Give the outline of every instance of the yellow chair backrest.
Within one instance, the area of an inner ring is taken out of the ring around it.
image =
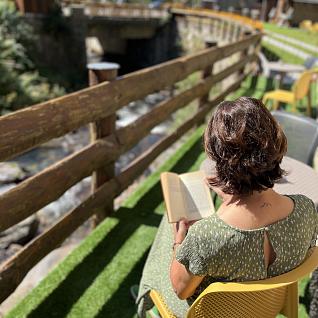
[[[300,28],[311,31],[312,25],[312,21],[310,20],[303,20],[300,24]]]
[[[293,87],[293,91],[295,95],[296,100],[299,100],[303,98],[307,95],[310,88],[310,84],[313,76],[313,72],[311,71],[307,71],[303,73],[302,73],[300,77],[295,83]]]
[[[250,282],[242,282],[214,283],[205,289],[192,305],[187,314],[187,318],[217,317],[250,318],[260,317],[265,318],[274,318],[277,314],[282,313],[288,317],[298,317],[298,296],[297,281],[312,272],[318,265],[318,247],[314,247],[310,252],[311,253],[301,265],[289,272],[276,277],[258,281]]]
[[[318,32],[318,23],[317,22],[312,25],[312,30],[316,32]]]

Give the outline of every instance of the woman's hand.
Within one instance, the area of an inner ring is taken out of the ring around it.
[[[174,229],[174,239],[175,243],[182,243],[188,231],[189,227],[195,223],[197,221],[188,221],[187,219],[183,218],[182,219],[173,225]]]

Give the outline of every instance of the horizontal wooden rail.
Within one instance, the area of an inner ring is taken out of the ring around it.
[[[209,111],[223,100],[229,94],[239,88],[242,82],[246,77],[248,75],[241,75],[236,82],[229,87],[223,92],[211,101],[206,103],[203,107],[200,107],[199,111],[190,119],[185,122],[172,133],[155,144],[147,151],[142,155],[130,164],[117,178],[122,190],[126,189],[135,179],[154,159],[175,142],[182,136],[197,124],[202,123],[202,121]]]
[[[76,153],[69,156],[44,170],[38,174],[22,182],[15,187],[4,193],[0,197],[0,232],[1,232],[14,225],[36,212],[48,204],[58,199],[64,192],[87,176],[91,175],[96,168],[106,164],[117,159],[120,153],[115,141],[112,142],[112,137],[105,140],[99,140]]]
[[[61,136],[84,125],[108,116],[130,102],[143,98],[149,94],[169,86],[183,79],[195,71],[202,70],[213,63],[260,42],[261,34],[255,34],[235,43],[218,48],[208,49],[196,54],[180,58],[143,70],[132,73],[115,81],[101,84],[46,102],[9,114],[0,118],[0,161],[7,160],[53,138]]]
[[[123,145],[123,150],[126,151],[131,148],[140,140],[144,137],[157,125],[169,118],[172,113],[188,104],[194,100],[208,93],[212,87],[214,85],[225,79],[230,75],[243,68],[248,63],[257,61],[257,54],[252,54],[247,56],[220,72],[206,77],[204,81],[201,81],[196,85],[175,96],[168,100],[162,102],[156,107],[130,124],[118,130],[117,137],[119,143]]]
[[[112,198],[119,194],[131,184],[140,173],[161,153],[188,131],[196,124],[200,122],[212,108],[225,98],[228,94],[236,90],[247,75],[241,75],[237,81],[218,96],[206,104],[190,119],[184,123],[173,133],[159,141],[146,152],[137,159],[117,177],[108,181],[103,185],[93,194],[77,207],[72,210],[51,227],[29,243],[15,255],[0,266],[0,303],[12,293],[22,280],[30,269],[40,260],[59,245],[84,222],[91,216],[99,212],[106,206],[108,202],[107,198]]]
[[[172,113],[188,104],[195,99],[209,92],[212,86],[221,81],[233,73],[243,68],[246,64],[257,60],[256,54],[251,54],[220,72],[210,76],[193,87],[168,100],[161,103],[151,111],[142,116],[134,122],[118,130],[116,134],[117,138],[113,135],[103,140],[100,140],[71,155],[46,169],[40,173],[22,182],[14,188],[5,193],[0,196],[0,232],[5,230],[21,221],[45,206],[59,198],[64,192],[87,176],[91,175],[93,171],[117,159],[119,155],[125,152],[131,148],[144,137],[148,135],[152,128],[169,118]],[[50,191],[47,190],[49,186]]]

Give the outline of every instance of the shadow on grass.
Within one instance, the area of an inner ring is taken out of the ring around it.
[[[142,225],[147,225],[157,227],[161,220],[161,216],[154,212],[157,207],[162,201],[162,195],[160,183],[158,180],[150,190],[148,190],[132,208],[120,208],[113,216],[120,221],[94,248],[67,276],[53,291],[50,295],[33,310],[27,317],[37,318],[50,317],[66,317],[71,310],[73,306],[91,285],[98,276],[111,261],[123,245],[138,228]],[[129,297],[129,286],[138,282],[141,276],[142,269],[147,253],[144,253],[140,260],[134,266],[132,270],[126,277],[120,287],[103,306],[101,312],[97,317],[110,317],[110,308],[114,309],[124,312],[119,315],[115,311],[113,317],[131,317],[135,311],[135,307]],[[171,170],[177,173],[185,172],[189,170],[202,152],[202,142],[200,137],[194,144],[182,157],[174,166]],[[112,279],[111,277],[108,282],[111,283]]]
[[[130,294],[130,287],[136,284],[138,284],[142,274],[144,264],[146,260],[149,250],[149,248],[141,259],[137,262],[131,271],[122,282],[118,290],[111,296],[110,300],[106,302],[97,315],[95,315],[95,318],[119,318],[117,317],[125,318],[129,318],[133,317],[136,312],[136,306],[134,301]]]
[[[92,252],[85,257],[83,261],[76,266],[58,286],[39,306],[28,315],[28,317],[40,318],[45,317],[64,317],[68,314],[72,307],[103,270],[111,261],[121,247],[129,238],[141,224],[146,224],[152,226],[156,226],[160,223],[161,216],[151,212],[147,218],[143,218],[134,215],[132,223],[131,209],[121,208],[116,214],[120,221],[93,250]]]

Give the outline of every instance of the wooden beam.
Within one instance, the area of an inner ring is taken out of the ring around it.
[[[89,85],[94,86],[98,84],[106,81],[110,82],[116,80],[118,73],[119,65],[115,63],[110,63],[105,62],[101,63],[94,63],[88,64],[89,76]],[[115,133],[116,127],[116,112],[107,117],[90,124],[91,143],[95,143],[99,139],[107,137]],[[115,176],[115,160],[111,162],[105,162],[103,166],[98,167],[98,169],[93,172],[91,188],[92,194],[103,184],[107,181],[111,179]],[[107,200],[108,202],[107,207],[105,207],[105,210],[94,216],[94,226],[98,225],[108,214],[112,213],[113,209],[113,200]]]
[[[131,148],[140,140],[144,137],[157,125],[169,118],[170,115],[177,110],[185,106],[195,99],[207,94],[213,85],[223,80],[233,73],[242,69],[246,64],[257,60],[257,55],[251,54],[218,73],[207,77],[196,85],[189,89],[159,104],[149,112],[139,118],[135,121],[125,127],[119,129],[116,134],[117,139],[122,146],[123,147],[122,152],[126,151]]]
[[[202,78],[203,80],[209,77],[210,77],[213,72],[213,64],[211,64],[204,69],[202,73]],[[200,99],[199,103],[199,107],[200,107],[206,103],[209,99],[209,91],[207,94],[203,95]],[[217,41],[206,41],[205,43],[205,47],[207,48],[216,47],[217,45]]]
[[[206,115],[211,111],[211,109],[223,101],[226,96],[234,91],[239,88],[242,82],[246,77],[248,75],[241,75],[235,83],[231,85],[223,92],[216,97],[211,101],[202,106],[198,111],[193,117],[189,119],[179,127],[174,132],[160,140],[156,143],[140,156],[136,159],[116,178],[120,185],[121,192],[122,191],[127,188],[149,165],[155,158],[168,148],[182,136],[192,128],[203,120]]]
[[[0,232],[18,223],[45,206],[59,198],[65,191],[92,173],[96,168],[114,160],[119,156],[118,148],[115,139],[113,143],[110,138],[107,140],[100,140],[86,147],[80,151],[67,157],[32,177],[27,179],[8,191],[4,193],[0,196]]]
[[[61,136],[82,126],[106,117],[112,114],[118,109],[132,101],[140,99],[153,92],[172,85],[194,72],[200,70],[217,61],[243,50],[258,41],[260,34],[256,34],[238,42],[214,49],[207,49],[193,55],[183,57],[142,70],[127,75],[113,82],[104,83],[55,99],[0,117],[0,160],[7,160],[53,138]]]

